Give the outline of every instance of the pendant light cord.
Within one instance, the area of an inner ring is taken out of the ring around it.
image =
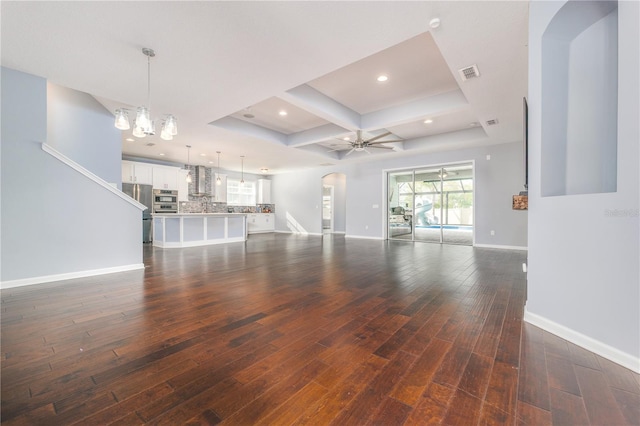
[[[148,61],[148,86],[147,107],[150,111],[150,55],[147,55]]]

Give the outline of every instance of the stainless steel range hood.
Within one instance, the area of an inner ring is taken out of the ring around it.
[[[190,195],[195,196],[203,196],[207,195],[206,190],[206,168],[203,166],[195,166],[195,173],[193,191]]]

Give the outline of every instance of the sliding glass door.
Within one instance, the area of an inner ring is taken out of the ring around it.
[[[445,165],[388,173],[388,238],[395,239],[443,243],[473,245],[473,167],[472,163]]]

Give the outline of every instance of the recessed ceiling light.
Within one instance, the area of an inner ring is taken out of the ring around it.
[[[165,154],[163,153],[159,153],[160,156],[165,156]]]
[[[126,138],[125,140],[128,142],[133,142],[136,141],[132,138]]]
[[[214,161],[209,161],[209,164],[214,164]]]
[[[472,122],[468,124],[470,125],[468,126],[473,127],[477,126],[480,124],[477,122]]]
[[[429,124],[433,123],[433,120],[431,119],[426,119],[424,122],[424,124]]]
[[[280,116],[286,116],[288,114],[287,111],[283,110],[280,110],[279,113]]]
[[[377,81],[380,82],[386,82],[388,80],[388,76],[384,75],[381,75],[377,77]]]
[[[434,29],[439,27],[441,22],[439,18],[433,18],[429,23],[430,27]]]
[[[348,137],[344,137],[343,140],[348,141],[351,139]]]
[[[200,156],[205,157],[206,155],[206,153],[201,153]]]

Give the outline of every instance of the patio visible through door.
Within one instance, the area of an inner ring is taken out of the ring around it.
[[[455,164],[432,166],[417,169],[389,172],[387,181],[388,209],[388,238],[393,239],[467,245],[473,245],[473,196],[474,190],[473,163]]]

